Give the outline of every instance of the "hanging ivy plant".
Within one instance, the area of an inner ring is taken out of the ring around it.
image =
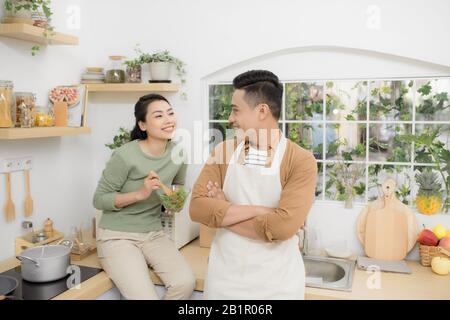
[[[131,138],[131,131],[121,127],[119,130],[118,134],[114,136],[113,141],[112,143],[106,144],[104,145],[107,147],[112,150],[114,150],[120,147],[126,143],[130,142]]]

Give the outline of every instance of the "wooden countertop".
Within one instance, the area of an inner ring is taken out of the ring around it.
[[[352,291],[347,292],[306,287],[306,299],[429,299],[440,299],[450,300],[450,275],[440,276],[433,273],[430,267],[422,267],[417,261],[406,261],[412,270],[412,274],[401,274],[381,272],[378,277],[372,273],[355,268]],[[105,272],[102,272],[82,283],[80,289],[69,290],[53,299],[59,300],[64,299],[94,299],[113,287],[113,284]],[[181,252],[193,269],[197,280],[195,290],[203,291],[204,281],[207,268],[207,261],[210,249],[200,247],[198,238],[181,249]],[[77,265],[101,268],[96,254],[93,254],[80,261],[72,262]],[[0,273],[8,270],[20,264],[16,259],[12,258],[0,264]],[[164,285],[156,274],[150,271],[150,275],[153,282],[159,285]],[[378,282],[380,288],[369,289],[369,286],[375,286]]]

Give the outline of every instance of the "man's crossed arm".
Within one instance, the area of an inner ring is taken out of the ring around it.
[[[238,205],[232,204],[228,209],[222,221],[221,226],[245,237],[255,239],[263,240],[256,231],[254,226],[254,222],[253,218],[260,215],[264,215],[273,212],[274,208],[264,207],[265,206],[243,205]],[[211,198],[227,201],[225,195],[218,182],[208,181],[206,187],[208,191],[208,197]]]

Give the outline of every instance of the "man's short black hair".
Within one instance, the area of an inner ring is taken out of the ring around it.
[[[280,117],[282,103],[283,87],[276,75],[269,71],[263,70],[250,70],[235,77],[233,81],[233,85],[235,89],[241,89],[245,91],[245,98],[248,103],[254,106],[263,103],[268,105],[274,118],[279,119]]]

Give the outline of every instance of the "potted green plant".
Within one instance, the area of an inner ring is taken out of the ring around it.
[[[8,17],[11,17],[36,20],[40,22],[44,21],[49,22],[52,15],[52,12],[50,7],[51,3],[51,0],[5,0],[4,7]]]
[[[149,64],[150,74],[152,80],[157,81],[166,81],[170,79],[170,73],[172,66],[175,66],[177,75],[180,79],[181,84],[185,84],[185,73],[186,75],[185,67],[185,63],[179,59],[171,55],[169,51],[165,50],[166,51],[159,51],[152,53],[141,53],[140,60],[142,64]]]
[[[20,22],[29,23],[44,29],[43,34],[44,37],[49,38],[53,31],[53,27],[50,25],[51,17],[53,13],[50,8],[51,0],[5,0],[4,7],[7,14],[7,19],[12,17],[14,19],[8,22]],[[40,45],[36,45],[31,48],[31,52],[33,56],[40,50]]]

